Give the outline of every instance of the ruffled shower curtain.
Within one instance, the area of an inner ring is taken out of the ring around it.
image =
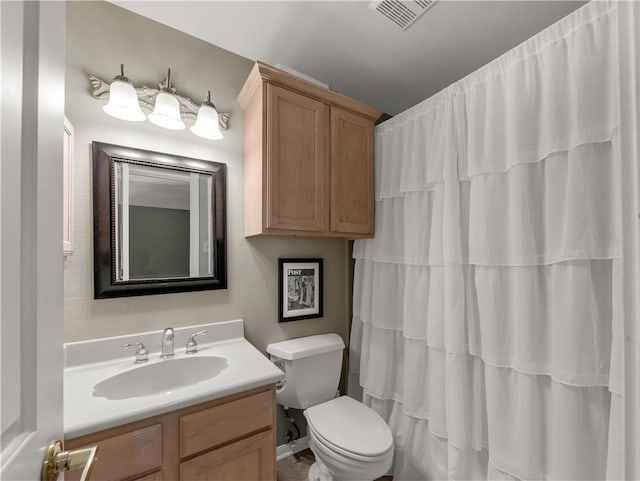
[[[638,212],[638,69],[640,16],[638,4],[592,2],[451,87],[379,126],[376,133],[376,236],[354,244],[355,269],[350,391],[388,420],[396,443],[393,472],[396,481],[438,479],[637,479],[636,405],[640,399],[624,392],[637,387],[637,336]]]

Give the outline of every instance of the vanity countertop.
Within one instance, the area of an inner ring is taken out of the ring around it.
[[[226,359],[226,367],[215,377],[172,390],[166,390],[158,394],[122,399],[110,399],[94,396],[94,386],[115,375],[141,367],[172,361],[161,359],[151,343],[160,344],[161,331],[65,344],[66,367],[64,373],[64,437],[69,439],[120,425],[254,388],[274,383],[282,379],[284,375],[278,368],[244,338],[243,321],[237,320],[204,325],[175,329],[175,360],[199,357],[217,357]],[[150,350],[149,361],[142,364],[134,364],[134,351],[127,351],[124,358],[122,344],[127,342],[144,342]],[[185,355],[184,342],[190,333],[205,328],[209,333],[199,338],[198,353]],[[108,358],[109,352],[113,352],[113,358]]]

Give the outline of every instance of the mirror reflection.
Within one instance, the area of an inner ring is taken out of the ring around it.
[[[150,279],[203,277],[212,275],[212,230],[211,226],[212,216],[212,175],[192,172],[183,172],[116,161],[115,166],[117,240],[116,244],[117,272],[117,281],[126,281],[136,279]]]

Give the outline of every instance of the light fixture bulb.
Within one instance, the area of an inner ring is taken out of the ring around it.
[[[107,105],[103,106],[103,111],[110,116],[127,121],[141,121],[145,120],[145,114],[141,111],[135,89],[129,80],[124,74],[123,64],[121,64],[121,74],[115,77],[110,86],[109,95],[109,100]]]
[[[210,100],[210,90],[208,93],[207,100],[200,106],[195,124],[189,129],[197,136],[211,140],[218,140],[223,139],[223,135],[219,127],[219,116],[215,107]]]
[[[157,95],[153,112],[147,116],[150,122],[165,129],[174,130],[184,130],[186,127],[180,116],[180,110],[179,103],[175,96],[169,92],[161,91]]]
[[[163,128],[171,130],[182,130],[186,128],[180,114],[180,108],[179,103],[172,90],[171,81],[171,69],[168,70],[166,86],[160,91],[156,97],[154,109],[152,113],[147,116],[148,120],[154,124]]]

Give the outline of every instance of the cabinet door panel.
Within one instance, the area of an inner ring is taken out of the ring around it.
[[[335,107],[331,111],[331,162],[330,166],[331,188],[330,207],[331,231],[342,233],[373,234],[374,228],[374,195],[373,122]]]
[[[96,443],[99,447],[97,458],[92,474],[92,479],[103,481],[118,481],[142,473],[161,468],[162,444],[162,428],[159,423],[145,428],[136,430],[120,435],[111,437]],[[70,481],[80,479],[81,470],[76,470],[65,473],[65,480]],[[69,443],[74,449],[78,446]]]
[[[180,469],[180,481],[275,481],[275,442],[273,430],[269,430],[209,452],[182,463]]]
[[[264,210],[266,217],[264,226],[268,229],[285,229],[320,232],[326,228],[325,201],[326,164],[330,111],[328,106],[321,102],[273,85],[267,85],[267,156],[265,168],[266,196]]]

